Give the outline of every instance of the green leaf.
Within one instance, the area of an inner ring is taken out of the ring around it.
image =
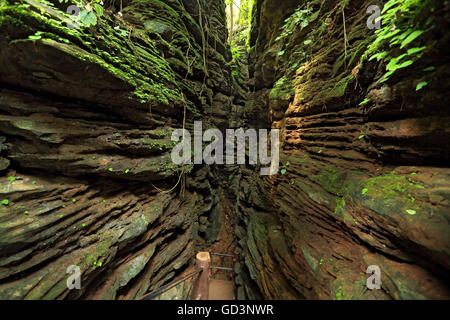
[[[408,49],[407,53],[409,54],[407,55],[411,55],[424,50],[428,47],[426,46],[422,46],[424,47],[419,47]]]
[[[389,61],[389,62],[386,66],[386,70],[391,71],[395,71],[396,67],[396,64],[397,60],[398,59],[394,58]]]
[[[418,30],[413,32],[402,42],[400,49],[404,47],[413,41],[425,32],[426,31]]]
[[[424,81],[419,83],[418,83],[416,87],[416,91],[418,91],[422,89],[424,87],[428,85],[428,82]]]
[[[382,79],[379,81],[382,83],[387,81],[388,79],[389,81],[389,77],[394,73],[394,71],[391,71],[387,72],[387,73],[383,75]]]
[[[403,54],[399,56],[391,59],[387,65],[386,68],[386,70],[390,71],[394,71],[393,72],[398,69],[403,68],[412,64],[413,62],[412,60],[408,60],[400,64],[397,64],[400,60],[407,56],[407,54]]]
[[[282,50],[278,52],[278,56],[280,56],[284,55],[285,52],[286,51]]]
[[[96,25],[97,23],[97,18],[95,14],[93,12],[89,12],[87,15],[86,20],[87,23],[91,25]]]
[[[398,44],[408,36],[413,30],[409,30],[401,34],[397,35],[391,39],[390,44],[391,47],[397,44]],[[395,34],[399,33],[400,31],[400,29],[396,29],[394,33]]]
[[[411,215],[415,215],[416,213],[416,211],[414,210],[409,209],[405,211],[407,212],[407,213]]]
[[[404,68],[414,63],[414,61],[412,60],[408,60],[400,64],[396,64],[397,61],[394,61],[394,59],[389,62],[390,63],[386,66],[386,70],[391,71],[392,73],[398,69]]]
[[[363,134],[359,136],[359,139],[362,139],[366,136]]]
[[[378,53],[374,55],[369,58],[369,61],[371,61],[376,58],[377,60],[378,61],[379,61],[384,58],[388,55],[388,52],[384,51],[379,53]]]
[[[81,23],[85,24],[86,16],[87,18],[88,11],[84,9],[82,9],[79,14],[79,18]]]
[[[369,98],[365,98],[361,103],[358,104],[361,106],[371,101]]]
[[[429,72],[430,71],[434,71],[435,69],[435,67],[433,66],[431,66],[426,68],[425,67],[424,71]]]
[[[98,16],[99,17],[103,16],[103,7],[99,4],[95,3],[93,6],[94,9]]]
[[[321,148],[318,152],[319,154],[323,152],[323,150]]]
[[[15,181],[15,177],[11,176],[7,178],[8,180],[12,182]]]
[[[108,168],[108,171],[113,172],[113,168],[109,167],[111,168]]]
[[[366,188],[364,188],[361,193],[363,195],[365,195],[368,191],[368,189]]]
[[[94,25],[98,24],[97,23],[97,19],[96,15],[92,12],[88,12],[84,9],[80,11],[80,15],[79,13],[81,23],[87,26]]]
[[[127,169],[125,170],[125,174],[126,174],[131,170]]]
[[[396,69],[404,68],[414,63],[414,61],[410,60],[408,60],[404,62],[399,65],[398,64]]]
[[[407,30],[407,31],[403,33],[398,36],[398,39],[403,40],[413,32],[413,31],[414,30],[411,29]]]
[[[281,172],[282,175],[286,174],[286,169],[282,169]]]
[[[9,200],[7,199],[5,199],[1,201],[1,204],[4,205],[8,205],[9,204]]]
[[[305,40],[304,43],[304,45],[308,45],[312,43],[312,40]]]
[[[388,1],[384,6],[381,12],[383,15],[387,10],[388,12],[388,9],[395,5],[399,4],[398,3],[397,1]]]

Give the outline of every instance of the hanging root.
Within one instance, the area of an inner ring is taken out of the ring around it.
[[[345,4],[343,4],[341,8],[342,8],[343,27],[344,29],[344,68],[347,69],[347,64],[346,66],[347,60],[347,45],[348,43],[346,29],[345,15],[344,10]]]
[[[175,190],[180,183],[181,183],[180,194],[182,196],[184,195],[185,185],[185,172],[186,166],[187,165],[183,164],[181,172],[178,178],[177,182],[172,188],[168,190],[164,190],[160,189],[152,184],[152,185],[159,193],[164,194],[170,193]],[[182,96],[184,107],[183,128],[183,134],[182,138],[181,143],[183,143],[185,138],[184,132],[186,120],[186,113],[187,105],[184,94],[182,92]]]
[[[207,65],[206,48],[206,42],[204,28],[203,23],[202,8],[199,0],[197,0],[198,5],[199,9],[199,25],[201,30],[202,42],[203,65],[204,77],[202,86],[200,94],[200,96],[202,95],[205,85],[206,79],[208,75]]]

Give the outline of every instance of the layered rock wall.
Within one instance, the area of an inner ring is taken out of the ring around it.
[[[282,139],[281,173],[274,177],[260,177],[254,168],[243,169],[236,208],[240,218],[237,232],[241,251],[240,296],[252,298],[317,299],[424,299],[449,298],[450,239],[449,234],[450,193],[448,159],[449,128],[448,89],[449,70],[448,31],[449,4],[429,1],[418,23],[427,25],[427,33],[402,49],[424,50],[412,66],[401,68],[387,81],[383,81],[386,63],[369,60],[367,49],[377,38],[375,31],[367,28],[367,7],[375,4],[382,8],[385,3],[374,1],[290,1],[256,0],[250,44],[250,92],[245,111],[249,116],[250,127],[280,128]],[[382,290],[368,290],[366,270],[371,264],[381,268]],[[401,49],[399,44],[391,53],[398,56]],[[427,86],[420,90],[418,85],[426,82]],[[389,26],[392,32],[401,26]],[[388,51],[389,43],[381,48]]]
[[[170,136],[174,128],[191,128],[194,120],[202,120],[206,126],[218,126],[226,122],[232,110],[234,90],[231,79],[231,58],[228,46],[224,2],[217,0],[150,0],[122,1],[122,12],[118,2],[105,1],[103,16],[99,17],[96,25],[70,29],[66,27],[66,9],[71,3],[31,1],[2,1],[0,7],[0,168],[0,299],[135,299],[172,279],[192,264],[195,253],[214,239],[209,216],[216,210],[220,200],[217,180],[209,167],[175,166],[169,154],[174,146]],[[82,289],[69,291],[66,285],[69,265],[80,266]]]

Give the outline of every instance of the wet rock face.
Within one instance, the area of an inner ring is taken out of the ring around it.
[[[261,177],[253,170],[243,169],[238,191],[237,210],[240,220],[237,234],[241,250],[240,279],[242,296],[253,298],[318,299],[424,299],[449,298],[450,239],[449,235],[450,193],[448,160],[449,114],[447,96],[449,64],[446,43],[448,39],[448,6],[440,7],[434,17],[438,27],[429,32],[425,41],[429,48],[413,67],[400,70],[387,82],[378,82],[385,71],[385,65],[361,57],[376,35],[366,27],[368,1],[349,1],[342,11],[342,3],[334,1],[287,1],[281,18],[279,10],[271,10],[281,2],[273,0],[262,0],[257,2],[252,32],[249,67],[252,87],[246,107],[246,114],[259,114],[259,119],[268,119],[273,128],[280,128],[282,135],[282,171],[277,177]],[[371,265],[380,266],[382,290],[368,290],[366,269]],[[299,19],[306,22],[281,37],[284,21],[297,9],[306,11]],[[429,83],[425,90],[415,91],[421,80]],[[423,70],[429,66],[435,66],[429,74]],[[256,127],[261,121],[248,122]],[[343,14],[346,22],[344,31]]]
[[[219,115],[224,112],[216,101],[229,100],[226,112],[231,112],[232,88],[229,50],[226,43],[225,8],[223,1],[124,1],[123,17],[110,7],[94,27],[69,30],[61,26],[60,15],[66,8],[54,0],[54,10],[44,10],[12,1],[0,9],[0,202],[0,298],[5,299],[135,299],[179,275],[191,264],[196,251],[204,246],[206,239],[214,242],[214,221],[208,219],[219,201],[214,175],[208,167],[185,168],[186,176],[179,179],[182,168],[173,164],[170,158],[172,147],[171,134],[174,128],[182,128],[185,114],[187,129],[195,118],[212,123],[216,120],[210,117],[212,104]],[[66,271],[70,265],[79,266],[81,273],[81,290],[67,290],[66,281],[70,275]]]

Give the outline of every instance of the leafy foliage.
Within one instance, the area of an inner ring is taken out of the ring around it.
[[[312,10],[308,8],[302,10],[300,6],[291,16],[284,20],[285,23],[282,28],[282,33],[274,40],[279,41],[287,37],[297,30],[301,30],[308,26],[311,20]],[[309,43],[304,43],[307,44]]]
[[[375,40],[369,47],[364,57],[371,55],[369,61],[375,59],[386,63],[386,72],[380,80],[380,82],[385,82],[398,70],[410,66],[423,56],[423,52],[428,46],[418,44],[423,42],[423,35],[434,27],[433,22],[433,16],[426,11],[434,12],[434,0],[389,0],[385,5],[382,11],[381,19],[383,27],[375,32],[377,36]],[[424,21],[423,17],[427,17]]]
[[[39,31],[38,31],[33,35],[28,36],[29,39],[33,40],[37,40],[41,39],[43,32]]]
[[[233,60],[237,60],[240,56],[239,47],[236,43],[235,41],[232,41],[230,45],[231,47],[231,51]]]
[[[287,172],[287,168],[288,168],[290,164],[288,160],[282,167],[281,171],[280,171],[282,175],[286,174]]]
[[[229,7],[230,11],[228,16],[230,28],[235,29],[229,31],[234,33],[230,38],[230,44],[234,41],[235,43],[248,46],[249,44],[251,22],[253,13],[253,9],[255,0],[242,0],[238,1],[232,0],[225,0],[225,4]],[[233,10],[230,8],[233,7]]]
[[[370,100],[369,98],[365,98],[361,103],[358,104],[361,106],[366,104],[371,101]]]
[[[93,25],[94,27],[97,23],[97,17],[93,11],[88,11],[84,9],[80,12],[80,19],[81,23],[87,26]]]
[[[416,91],[418,91],[422,89],[424,87],[428,85],[428,82],[424,81],[419,83],[418,84],[416,87]]]
[[[80,9],[77,22],[86,27],[95,26],[97,23],[99,18],[103,16],[104,10],[102,6],[103,4],[102,0],[91,0],[89,1],[82,0],[78,1],[75,1],[76,4]],[[57,0],[61,3],[69,1],[67,0]]]

